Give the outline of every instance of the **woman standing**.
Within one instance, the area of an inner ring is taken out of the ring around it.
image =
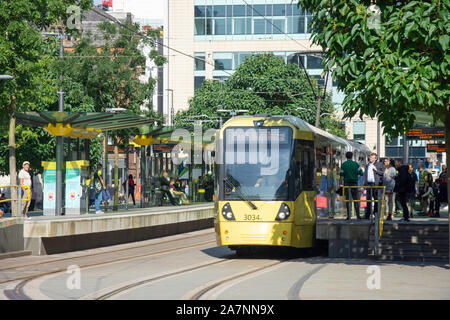
[[[392,220],[393,210],[393,192],[395,185],[395,177],[397,173],[395,168],[393,164],[393,159],[387,158],[384,161],[385,170],[384,171],[383,182],[383,186],[385,186],[386,187],[385,192],[387,199],[388,204],[387,205],[388,209],[388,213],[387,220]]]

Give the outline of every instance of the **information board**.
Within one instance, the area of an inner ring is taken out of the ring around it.
[[[427,144],[427,152],[439,152],[443,153],[447,151],[446,150],[445,144]]]
[[[433,128],[414,128],[410,129],[407,133],[407,139],[414,140],[437,140],[444,139],[445,137],[445,128],[443,127],[435,127]]]

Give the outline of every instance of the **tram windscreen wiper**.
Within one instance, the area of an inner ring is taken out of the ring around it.
[[[228,176],[224,179],[226,183],[234,189],[231,190],[235,190],[240,198],[248,203],[251,207],[254,210],[258,209],[255,204],[251,201],[247,199],[246,198],[243,194],[239,187],[238,187],[231,182],[229,178],[229,176]]]

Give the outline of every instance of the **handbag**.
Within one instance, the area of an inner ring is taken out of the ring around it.
[[[366,208],[367,206],[367,202],[363,201],[365,202],[361,202],[360,205],[361,208]],[[360,200],[367,200],[365,193],[363,194],[365,195],[361,195]]]
[[[316,199],[317,205],[316,203],[317,208],[327,208],[327,197],[321,196],[317,196]]]

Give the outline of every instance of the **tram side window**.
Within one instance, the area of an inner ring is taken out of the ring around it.
[[[314,167],[314,145],[313,141],[303,140],[296,140],[295,157],[295,191],[297,196],[303,191],[314,191],[314,176],[315,172]]]

